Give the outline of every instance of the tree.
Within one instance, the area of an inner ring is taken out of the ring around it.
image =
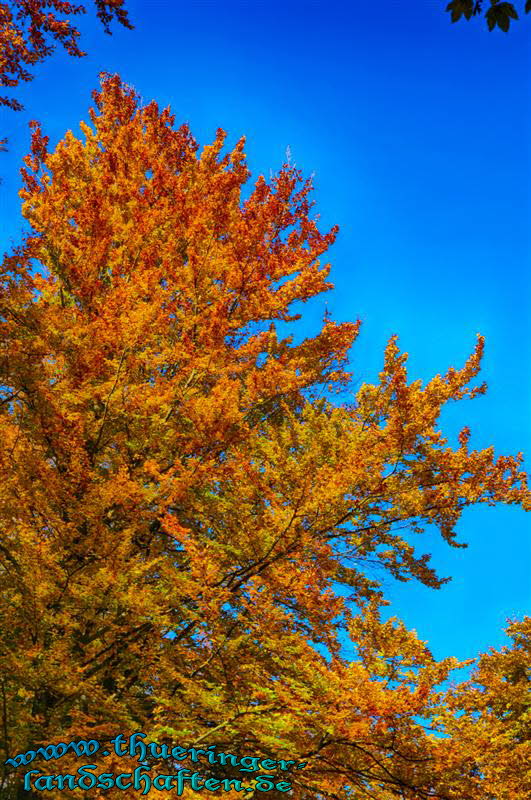
[[[78,15],[86,12],[85,6],[59,0],[13,0],[9,3],[0,3],[0,85],[6,87],[16,87],[22,81],[30,81],[33,77],[27,68],[39,63],[52,54],[55,48],[54,40],[62,45],[70,55],[78,57],[85,55],[78,45],[79,32],[68,19],[61,19],[59,15]],[[114,18],[128,29],[133,28],[123,7],[123,0],[95,0],[97,15],[104,27],[105,32],[110,34],[109,25]],[[16,99],[1,96],[0,104],[20,111],[23,107]],[[54,11],[47,11],[50,6]]]
[[[66,19],[60,19],[61,14],[78,15],[86,12],[85,6],[72,4],[63,0],[11,0],[10,4],[0,2],[0,87],[16,87],[22,82],[31,81],[34,76],[28,69],[51,55],[55,49],[54,40],[62,45],[71,56],[81,57],[87,54],[78,47],[79,31]],[[132,29],[126,10],[122,8],[124,0],[95,0],[97,15],[104,27],[105,33],[110,34],[110,24],[115,17],[127,29]],[[23,111],[23,106],[16,98],[0,95],[0,106],[6,106],[16,111]],[[0,152],[7,151],[7,137],[0,140]],[[54,11],[47,11],[50,6]]]
[[[462,18],[469,20],[474,16],[483,14],[485,18],[489,31],[493,31],[495,27],[499,27],[503,32],[508,32],[511,21],[519,19],[515,4],[501,0],[489,0],[488,8],[484,9],[485,3],[481,0],[451,0],[446,7],[446,11],[451,13],[451,22],[456,22]],[[524,7],[524,12],[528,14],[531,10],[531,0],[526,0]]]
[[[449,771],[454,773],[453,789],[455,797],[463,797],[463,781],[466,777],[466,797],[481,800],[524,800],[531,795],[531,617],[526,617],[518,622],[512,622],[506,630],[512,644],[497,651],[492,648],[480,657],[471,678],[455,687],[442,698],[442,729],[449,738],[440,741],[441,756],[446,762]]]
[[[81,140],[69,131],[52,154],[38,123],[33,123],[31,152],[23,169],[22,211],[31,229],[19,247],[5,257],[1,268],[0,453],[0,558],[3,698],[2,747],[11,755],[45,743],[88,737],[104,742],[120,732],[144,731],[150,739],[307,762],[290,776],[295,798],[371,796],[378,799],[444,797],[436,745],[421,723],[434,713],[437,686],[456,662],[436,663],[426,646],[397,621],[383,622],[379,610],[384,601],[376,564],[396,577],[438,587],[444,582],[412,543],[426,525],[436,526],[449,545],[457,547],[455,527],[464,508],[474,503],[516,503],[529,510],[531,498],[519,456],[494,458],[493,450],[471,451],[466,427],[452,447],[436,428],[443,404],[485,391],[469,385],[480,369],[482,338],[465,365],[427,382],[407,382],[406,357],[391,338],[378,382],[352,392],[347,356],[360,323],[334,323],[327,314],[317,335],[297,341],[280,333],[283,321],[295,329],[303,303],[331,288],[329,266],[319,263],[338,230],[321,233],[311,215],[311,182],[287,164],[269,183],[261,175],[249,191],[243,139],[226,152],[223,131],[201,152],[186,125],[176,129],[169,109],[139,105],[139,97],[116,76],[104,75]],[[214,777],[242,774],[214,763],[203,767]],[[110,772],[129,762],[96,756]],[[354,655],[346,658],[341,637],[349,637]],[[13,772],[6,774],[4,792],[15,785]]]

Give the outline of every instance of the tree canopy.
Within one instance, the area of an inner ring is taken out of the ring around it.
[[[513,621],[506,630],[511,643],[497,651],[492,648],[480,657],[470,679],[450,690],[443,699],[443,728],[450,738],[440,745],[450,768],[454,772],[453,786],[456,794],[465,787],[466,796],[479,800],[508,800],[512,798],[527,797],[531,795],[531,616],[519,621]]]
[[[0,598],[3,750],[11,755],[48,743],[84,737],[107,741],[118,732],[144,731],[150,739],[304,762],[305,768],[290,774],[293,798],[461,798],[474,743],[462,714],[451,714],[440,688],[457,661],[436,661],[426,646],[398,620],[383,620],[382,573],[438,588],[443,582],[420,545],[436,528],[449,545],[457,548],[456,524],[467,505],[506,503],[531,508],[521,455],[495,457],[493,449],[472,450],[467,427],[452,446],[436,426],[444,404],[483,393],[485,385],[474,385],[484,348],[481,336],[466,363],[425,383],[410,380],[396,337],[388,342],[378,382],[354,390],[347,358],[360,322],[336,323],[327,315],[315,336],[294,338],[305,302],[332,288],[329,265],[321,261],[338,231],[321,232],[312,213],[311,182],[288,163],[268,181],[261,175],[250,186],[243,139],[228,150],[223,130],[201,151],[186,124],[176,128],[170,110],[141,104],[136,93],[115,75],[104,75],[81,139],[69,131],[52,153],[37,122],[23,170],[22,212],[31,230],[5,259],[0,270],[0,436]],[[474,779],[488,795],[493,779],[481,761]],[[440,739],[443,729],[468,744],[452,749]],[[117,758],[97,756],[105,772],[117,771]],[[235,777],[228,767],[211,766],[210,775]],[[15,787],[13,771],[5,771],[3,793]],[[485,705],[485,726],[503,724]],[[156,791],[152,796],[173,798],[175,791]],[[290,322],[293,335],[282,336],[283,322]],[[513,784],[513,800],[528,796]],[[121,790],[111,789],[100,796],[123,797]],[[344,655],[346,640],[355,656]],[[55,788],[47,796],[66,796]]]
[[[22,82],[30,81],[33,77],[29,69],[52,54],[55,49],[56,43],[60,43],[70,55],[78,57],[86,55],[78,46],[79,32],[64,15],[74,16],[86,13],[86,7],[61,0],[12,0],[8,3],[0,2],[0,85],[4,87],[16,87]],[[94,0],[98,17],[102,23],[106,33],[110,33],[110,24],[114,18],[127,28],[133,28],[123,7],[124,0]],[[0,104],[19,111],[24,107],[13,97],[0,96]]]

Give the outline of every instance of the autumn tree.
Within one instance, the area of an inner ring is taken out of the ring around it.
[[[338,231],[320,232],[312,215],[311,182],[287,164],[268,182],[261,175],[250,188],[242,140],[227,150],[223,131],[200,151],[186,124],[176,129],[170,110],[146,105],[116,76],[104,75],[81,139],[69,131],[53,152],[36,122],[23,172],[22,210],[31,230],[2,263],[0,290],[0,433],[0,526],[2,746],[7,756],[42,744],[87,737],[107,742],[119,732],[143,731],[152,740],[304,762],[307,766],[290,774],[294,798],[443,798],[445,763],[428,728],[438,702],[437,688],[456,662],[436,662],[424,643],[397,621],[382,620],[381,571],[436,588],[444,583],[415,543],[435,529],[456,548],[456,525],[465,506],[513,502],[529,510],[530,496],[519,456],[494,458],[493,449],[471,450],[466,427],[452,446],[436,426],[445,403],[477,395],[486,387],[471,385],[481,366],[482,338],[465,364],[425,383],[410,380],[395,336],[389,341],[378,381],[353,392],[347,357],[360,323],[335,323],[327,314],[314,337],[296,335],[303,304],[331,288],[328,265],[320,261]],[[120,772],[128,761],[97,757],[107,771]],[[3,795],[16,789],[17,770],[6,770]],[[214,777],[232,775],[230,765],[204,767]],[[51,769],[63,773],[76,768],[66,756]],[[154,797],[175,797],[175,792],[153,791]],[[113,788],[101,797],[124,797]]]
[[[446,734],[438,743],[439,756],[444,762],[449,797],[465,797],[474,800],[526,800],[531,794],[531,618],[526,616],[523,620],[512,622],[506,631],[512,642],[498,650],[493,648],[479,657],[471,677],[441,696],[440,730]]]
[[[80,57],[87,55],[78,46],[79,32],[68,19],[63,19],[62,15],[78,15],[86,12],[86,7],[61,0],[10,0],[9,3],[0,2],[0,86],[11,88],[32,80],[34,76],[29,69],[54,53],[56,43],[60,43],[70,55]],[[110,24],[114,18],[126,28],[133,29],[123,5],[124,0],[95,0],[97,15],[102,23],[107,34],[111,33]],[[14,97],[0,96],[0,105],[19,112],[24,106]],[[5,137],[0,140],[0,152],[6,152],[8,139]]]
[[[64,15],[75,16],[86,12],[85,6],[59,0],[12,0],[8,3],[0,2],[0,85],[4,87],[16,87],[20,82],[30,81],[33,77],[29,69],[52,54],[57,43],[61,44],[70,55],[78,57],[85,55],[78,45],[79,32]],[[133,28],[123,7],[124,0],[95,0],[96,11],[106,33],[110,34],[110,24],[114,18],[127,28]],[[0,103],[15,110],[22,110],[22,105],[15,99],[2,95]]]

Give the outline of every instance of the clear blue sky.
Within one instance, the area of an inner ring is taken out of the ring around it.
[[[106,37],[92,11],[79,21],[86,58],[73,60],[61,51],[36,69],[37,78],[18,92],[26,112],[0,112],[0,134],[9,136],[10,152],[0,156],[2,226],[0,244],[3,251],[17,241],[21,226],[18,170],[29,143],[28,119],[40,119],[53,146],[69,128],[79,135],[78,121],[86,118],[99,71],[117,72],[148,101],[170,104],[178,122],[187,121],[201,144],[208,143],[220,125],[234,142],[245,133],[249,163],[254,175],[279,168],[289,146],[293,163],[315,177],[317,209],[325,229],[338,222],[341,234],[330,253],[336,289],[325,297],[335,319],[363,319],[362,333],[351,354],[356,381],[375,380],[388,336],[398,332],[402,348],[410,354],[410,377],[427,379],[451,365],[460,366],[473,348],[477,331],[487,336],[483,376],[490,386],[487,396],[452,406],[442,420],[443,430],[452,436],[466,423],[472,428],[474,447],[494,446],[499,454],[524,450],[531,470],[530,101],[531,16],[515,24],[509,34],[487,32],[483,19],[451,25],[443,2],[360,2],[228,1],[220,2],[128,0],[134,32],[113,25],[114,34]],[[506,618],[531,613],[531,517],[513,507],[480,508],[467,511],[458,530],[468,550],[452,550],[432,535],[424,542],[441,574],[454,576],[439,592],[385,580],[393,611],[430,643],[436,656],[455,655],[465,658],[505,641],[502,631]],[[324,298],[305,308],[308,334],[313,333],[322,316]]]

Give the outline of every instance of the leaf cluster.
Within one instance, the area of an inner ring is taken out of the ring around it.
[[[514,3],[497,0],[489,0],[489,4],[488,8],[484,9],[485,4],[484,0],[453,0],[446,6],[446,11],[450,13],[452,22],[456,22],[462,18],[469,20],[474,16],[484,15],[489,31],[493,31],[496,26],[504,32],[508,32],[511,21],[519,19]],[[525,13],[531,12],[531,0],[526,0],[524,8]]]

